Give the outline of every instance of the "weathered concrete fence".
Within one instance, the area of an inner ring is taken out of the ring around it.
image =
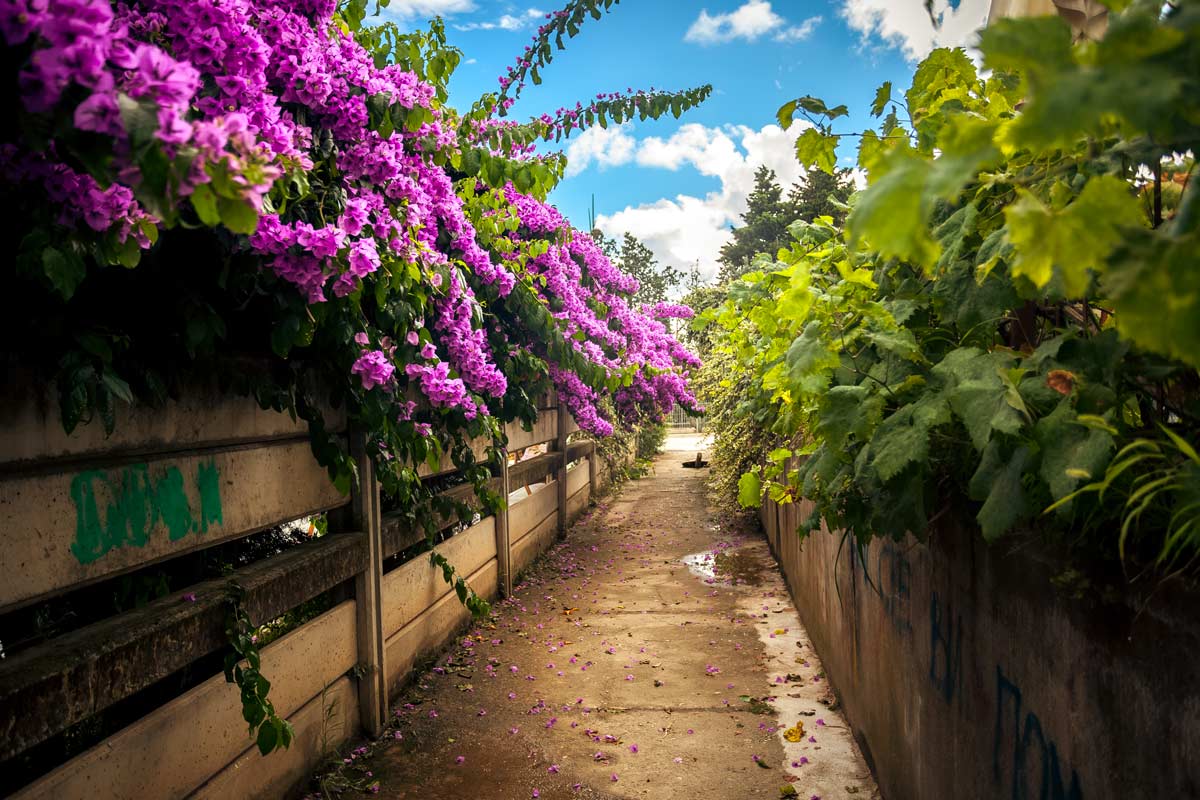
[[[229,580],[246,589],[245,607],[256,624],[270,620],[335,588],[342,602],[262,648],[262,671],[273,682],[269,698],[297,730],[291,749],[261,757],[242,720],[239,692],[217,673],[21,789],[17,798],[83,798],[280,797],[337,745],[360,732],[379,733],[389,712],[388,692],[404,681],[416,659],[443,645],[469,615],[427,557],[420,556],[384,572],[384,561],[424,539],[381,511],[379,489],[369,460],[358,454],[360,484],[349,499],[337,492],[311,454],[305,426],[244,399],[197,394],[162,410],[125,416],[109,440],[93,425],[66,436],[53,409],[22,400],[0,412],[0,512],[7,523],[0,555],[0,615],[118,575],[316,513],[338,511],[342,532],[334,532],[236,570],[230,576],[194,585],[0,659],[0,764],[227,646],[224,630]],[[552,451],[503,469],[491,482],[498,492],[540,483],[496,517],[488,516],[438,547],[481,597],[510,592],[513,579],[585,509],[592,490],[609,479],[590,442],[566,443],[575,423],[554,400],[546,400],[534,430],[508,429],[510,451],[546,443]],[[423,476],[454,471],[447,458],[437,470],[421,467]],[[333,427],[359,451],[343,420]],[[466,499],[466,487],[458,486],[445,493]]]
[[[795,527],[811,513],[811,502],[780,505],[766,500],[761,518],[807,629],[887,800],[942,800],[976,798],[1003,800],[1085,800],[1200,797],[1200,627],[1196,601],[1149,587],[1140,601],[1104,606],[1068,599],[1050,583],[1057,570],[1027,550],[987,546],[975,530],[944,521],[929,532],[928,543],[874,541],[861,559],[852,544],[822,530],[801,543]]]

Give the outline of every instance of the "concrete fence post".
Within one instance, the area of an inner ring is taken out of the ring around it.
[[[507,447],[499,450],[501,462],[500,475],[500,491],[503,501],[502,508],[495,514],[495,535],[498,571],[497,580],[498,593],[505,598],[511,596],[512,586],[511,561],[511,546],[508,503],[511,490]]]
[[[557,431],[556,450],[559,454],[559,466],[556,474],[557,494],[557,531],[559,539],[565,539],[567,530],[568,511],[567,478],[567,441],[568,433],[569,413],[560,395],[557,399],[558,404],[557,415]]]
[[[379,485],[372,461],[366,451],[364,432],[352,431],[350,435],[351,454],[358,469],[358,482],[352,493],[351,509],[354,526],[365,533],[368,548],[366,569],[355,577],[355,599],[358,663],[363,672],[358,681],[358,692],[361,726],[372,737],[381,735],[387,716],[387,676],[384,660],[384,639],[381,602],[382,554],[382,532]]]
[[[597,445],[593,442],[587,456],[588,461],[589,479],[589,499],[594,500],[599,492],[598,481],[598,475],[599,471]]]

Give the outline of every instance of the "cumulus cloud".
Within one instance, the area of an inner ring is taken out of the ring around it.
[[[744,126],[708,127],[694,123],[682,125],[670,138],[650,137],[638,143],[634,159],[639,166],[671,170],[692,169],[719,180],[719,188],[701,197],[682,194],[637,206],[629,206],[610,215],[600,215],[595,224],[607,235],[617,237],[628,231],[650,247],[660,262],[683,268],[697,264],[702,276],[710,278],[717,274],[719,250],[730,239],[730,226],[739,224],[749,193],[753,190],[755,170],[762,164],[775,171],[779,183],[785,188],[803,179],[804,171],[795,158],[794,139],[808,123],[797,121],[786,132],[773,124],[757,130]]]
[[[569,177],[579,174],[593,164],[602,169],[613,166],[618,166],[628,163],[633,159],[637,141],[630,135],[631,123],[625,123],[618,126],[610,126],[606,129],[596,126],[587,129],[576,137],[571,138],[566,150],[568,165],[564,176]]]
[[[766,0],[750,0],[729,13],[710,14],[704,8],[685,34],[685,41],[702,44],[714,44],[728,42],[739,38],[748,41],[754,41],[769,33],[773,33],[773,39],[782,42],[795,42],[809,37],[823,19],[818,16],[807,19],[798,25],[789,25],[788,21],[773,10],[770,2]]]
[[[504,14],[494,21],[480,21],[458,24],[454,24],[454,28],[461,31],[484,30],[496,30],[517,31],[530,27],[545,16],[545,12],[535,8],[531,8],[518,15]]]
[[[815,16],[804,20],[800,25],[786,27],[773,36],[774,41],[791,43],[801,41],[810,37],[823,20],[822,16]]]
[[[940,18],[940,26],[935,28],[924,6],[924,0],[842,0],[840,14],[851,29],[857,31],[866,43],[873,37],[883,40],[888,45],[900,48],[908,60],[917,61],[939,46],[965,46],[973,43],[975,31],[986,22],[990,0],[959,0],[955,8],[948,0],[934,0],[933,13]]]
[[[476,7],[474,0],[405,0],[402,2],[393,4],[382,10],[384,16],[403,21],[409,21],[415,19],[427,19],[437,16],[446,16],[474,11]]]

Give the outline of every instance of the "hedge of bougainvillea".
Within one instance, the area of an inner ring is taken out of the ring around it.
[[[539,154],[538,143],[558,140],[587,125],[680,113],[706,98],[709,89],[616,93],[519,123],[504,119],[527,79],[535,83],[556,49],[616,0],[574,0],[547,20],[494,94],[486,95],[461,114],[447,104],[446,84],[462,53],[447,45],[440,22],[413,33],[366,21],[367,2],[322,0],[0,0],[9,117],[0,126],[0,173],[7,189],[30,199],[0,222],[13,251],[11,290],[2,307],[7,360],[56,385],[66,429],[91,421],[112,428],[118,403],[160,401],[200,375],[309,420],[315,453],[344,487],[354,475],[344,443],[326,432],[321,409],[346,405],[352,424],[365,431],[388,494],[420,524],[433,517],[414,466],[448,452],[484,497],[487,471],[467,445],[481,435],[503,444],[503,421],[534,419],[537,397],[553,384],[584,430],[603,435],[619,425],[661,416],[677,404],[696,407],[686,381],[698,361],[669,334],[666,319],[690,314],[678,306],[639,307],[630,299],[638,287],[545,201],[565,166],[561,153]]]

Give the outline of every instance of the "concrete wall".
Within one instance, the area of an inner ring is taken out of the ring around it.
[[[765,502],[761,518],[807,629],[887,800],[978,798],[1002,800],[1081,800],[1200,797],[1200,635],[1195,598],[1173,596],[1167,587],[1134,603],[1102,606],[1065,597],[1050,584],[1056,570],[1025,547],[988,547],[972,527],[944,521],[929,532],[929,543],[875,541],[861,557],[842,535],[821,531],[802,543],[794,531],[812,508],[807,502],[782,506]]]

